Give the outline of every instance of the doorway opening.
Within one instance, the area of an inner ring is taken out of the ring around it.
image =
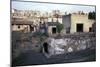
[[[92,32],[92,28],[90,26],[89,31],[90,32]]]
[[[48,51],[48,43],[45,42],[43,45],[44,50],[46,53],[50,53]]]
[[[34,31],[34,28],[31,24],[30,27],[30,31]]]
[[[53,27],[52,29],[52,33],[55,34],[56,32],[56,27]]]
[[[77,32],[83,32],[83,24],[77,24],[76,28],[77,30]]]

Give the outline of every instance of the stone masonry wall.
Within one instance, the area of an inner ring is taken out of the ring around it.
[[[49,38],[47,39],[47,43],[49,44],[48,48],[49,47],[48,51],[49,49],[49,55],[61,54],[64,53],[73,52],[81,50],[90,49],[95,49],[96,45],[96,38],[94,33],[83,33],[85,34],[81,33],[83,34],[76,34],[72,35],[72,34],[60,37],[59,39],[57,38]]]

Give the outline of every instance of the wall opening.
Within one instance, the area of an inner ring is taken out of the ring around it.
[[[30,25],[30,31],[34,31],[34,27]]]
[[[66,29],[66,33],[70,33],[70,27],[69,27],[67,28]]]
[[[83,32],[83,24],[77,24],[76,28],[77,32]]]
[[[56,32],[56,28],[54,26],[52,29],[52,33],[55,34]]]
[[[20,25],[18,25],[18,29],[20,29]]]
[[[90,26],[89,28],[89,32],[92,32],[92,28]]]
[[[48,43],[45,42],[43,45],[44,50],[46,53],[50,53],[48,51]]]

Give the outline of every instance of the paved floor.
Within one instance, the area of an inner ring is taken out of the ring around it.
[[[46,55],[45,57],[43,53],[35,53],[32,51],[28,51],[24,53],[14,60],[12,61],[12,65],[15,66],[31,65],[35,65],[46,64],[50,64],[65,63],[80,62],[91,61],[95,61],[96,58],[94,57],[96,57],[95,54],[96,56],[95,49],[87,49],[87,50],[76,52],[65,54],[58,55],[52,56],[49,58],[46,57]]]

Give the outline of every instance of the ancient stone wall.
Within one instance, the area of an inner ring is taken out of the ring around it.
[[[64,36],[58,39],[59,38],[54,38],[52,37],[47,39],[47,42],[49,46],[47,47],[49,47],[48,51],[49,51],[48,55],[51,56],[51,55],[60,54],[72,52],[74,52],[87,49],[95,49],[96,45],[96,38],[94,33],[85,33],[83,34],[77,34]]]

